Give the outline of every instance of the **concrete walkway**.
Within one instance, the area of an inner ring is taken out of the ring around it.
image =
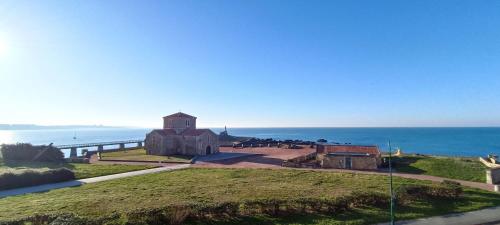
[[[79,186],[85,184],[93,183],[110,180],[128,177],[141,175],[161,172],[187,168],[191,166],[191,164],[181,164],[179,165],[175,165],[156,168],[122,173],[104,176],[82,179],[76,180],[57,183],[47,184],[35,186],[0,191],[0,198],[11,196],[24,194],[31,193],[48,191],[54,189]]]
[[[445,225],[449,224],[458,225],[478,225],[480,224],[485,225],[489,225],[500,224],[500,207],[494,207],[481,210],[469,212],[452,214],[448,215],[431,217],[427,218],[419,219],[415,220],[401,221],[396,222],[395,224],[400,225]],[[382,223],[378,225],[388,225],[391,223]]]
[[[464,186],[474,188],[490,191],[494,191],[494,186],[496,185],[491,184],[476,182],[460,180],[446,178],[428,175],[413,174],[394,172],[392,176],[413,179],[422,180],[426,181],[441,182],[445,180],[455,181],[459,183]],[[390,174],[386,171],[365,171],[353,170],[331,169],[310,169],[308,170],[325,171],[330,171],[348,173],[362,174],[377,175],[383,175],[387,176]]]

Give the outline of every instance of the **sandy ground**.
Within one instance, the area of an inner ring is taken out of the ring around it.
[[[316,151],[314,148],[309,148],[309,146],[305,146],[301,149],[287,149],[272,147],[239,148],[225,147],[220,147],[220,152],[227,153],[239,153],[252,154],[252,155],[236,158],[216,161],[208,162],[197,162],[193,167],[198,167],[239,168],[279,168],[284,160],[311,153]]]

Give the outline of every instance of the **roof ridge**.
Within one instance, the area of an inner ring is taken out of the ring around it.
[[[163,117],[163,118],[170,117],[182,117],[197,118],[193,116],[182,112],[178,112],[170,115],[168,115]]]

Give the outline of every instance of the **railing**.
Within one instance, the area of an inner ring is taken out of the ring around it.
[[[143,140],[128,140],[124,141],[116,141],[108,142],[90,143],[74,144],[64,145],[60,145],[54,146],[60,149],[80,148],[91,147],[103,146],[112,145],[130,144],[132,143],[141,143],[145,141]]]

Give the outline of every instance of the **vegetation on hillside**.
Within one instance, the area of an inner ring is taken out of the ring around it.
[[[12,171],[8,172],[0,173],[0,190],[4,190],[23,187],[33,186],[37,185],[67,181],[75,179],[75,175],[72,171],[65,168],[59,168],[57,169],[53,169],[41,171],[39,170]]]
[[[409,156],[393,157],[395,170],[399,172],[429,175],[455,179],[478,182],[486,182],[486,167],[478,160],[474,158],[444,157],[415,155],[414,155],[407,155]]]
[[[386,176],[328,172],[324,171],[253,169],[209,169],[193,168],[182,170],[132,177],[85,185],[80,187],[54,190],[44,193],[16,196],[0,199],[0,218],[8,218],[17,219],[36,214],[67,213],[75,213],[79,216],[95,218],[105,216],[114,216],[123,223],[130,222],[135,218],[157,215],[158,211],[174,205],[200,205],[224,206],[209,209],[227,210],[227,203],[257,202],[267,209],[274,204],[273,201],[289,203],[301,199],[307,199],[311,202],[329,202],[366,192],[372,193],[381,198],[388,197],[388,180]],[[388,217],[387,199],[379,204],[357,205],[349,210],[332,213],[308,213],[296,212],[289,214],[258,213],[244,216],[207,218],[204,222],[220,224],[336,224],[364,224],[387,221]],[[500,195],[479,190],[464,189],[463,196],[450,201],[435,197],[413,199],[411,204],[397,206],[397,219],[406,219],[479,209],[485,207],[500,205]],[[416,191],[424,196],[428,193],[441,193],[441,190],[418,187],[430,185],[430,182],[399,178],[394,178],[395,187],[399,190],[403,186],[409,186],[412,194]],[[189,220],[185,222],[197,224],[197,220]],[[176,213],[186,213],[177,209]],[[347,202],[356,202],[352,199]]]
[[[43,145],[35,146],[28,143],[19,143],[15,144],[2,144],[0,147],[0,152],[2,156],[3,160],[17,161],[36,162],[64,162],[64,154],[60,149],[56,148],[51,145],[47,146]]]
[[[22,162],[4,161],[0,159],[0,174],[10,172],[21,173],[27,170],[45,171],[51,169],[66,168],[74,172],[76,179],[80,179],[107,175],[127,172],[146,169],[153,168],[157,166],[141,165],[118,165],[96,164],[70,163],[58,163],[36,162]]]

